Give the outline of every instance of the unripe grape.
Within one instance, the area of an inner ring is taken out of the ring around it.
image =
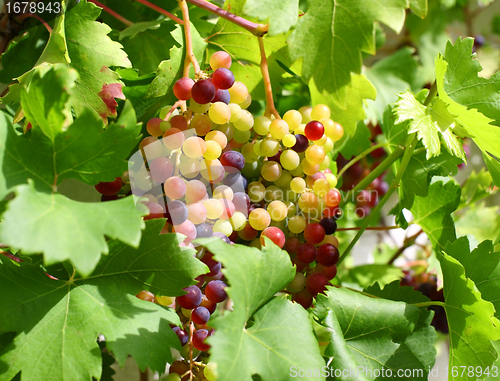
[[[280,145],[278,141],[274,139],[270,138],[265,138],[262,142],[260,146],[260,150],[261,150],[263,156],[271,157],[277,154],[280,148]]]
[[[304,217],[300,215],[296,215],[292,217],[291,217],[288,222],[288,228],[291,232],[295,234],[299,234],[303,232],[307,224],[307,223]]]
[[[281,201],[275,200],[277,201],[273,201],[267,206],[267,210],[272,220],[276,221],[280,221],[284,220],[287,216],[288,212],[288,209],[286,205]]]
[[[281,140],[285,135],[289,133],[289,127],[287,122],[281,119],[276,119],[271,122],[271,123],[269,127],[269,131],[272,137],[278,140]]]
[[[215,232],[219,232],[227,236],[231,235],[233,231],[232,225],[231,225],[230,221],[226,220],[217,220],[214,225],[213,227],[213,231]]]
[[[233,85],[229,90],[229,91],[231,98],[231,103],[235,103],[239,104],[245,101],[249,94],[247,87],[242,83],[238,81],[235,81]]]
[[[202,114],[208,111],[210,106],[210,104],[202,104],[198,103],[193,99],[191,99],[190,102],[190,106],[191,110],[195,113]]]
[[[209,61],[211,67],[214,71],[220,68],[224,68],[229,69],[231,65],[232,61],[230,55],[224,51],[218,51],[214,53],[213,53]]]
[[[293,177],[290,173],[290,172],[286,170],[282,170],[282,173],[279,179],[274,182],[277,186],[284,190],[289,189],[290,185],[290,183]]]
[[[304,289],[305,287],[306,279],[304,275],[300,272],[297,272],[294,278],[288,285],[286,289],[290,292],[292,293],[296,293]]]
[[[330,110],[328,106],[323,104],[319,104],[315,106],[314,106],[311,111],[311,118],[314,120],[320,120],[324,118],[330,118]]]
[[[302,123],[306,124],[312,120],[311,116],[312,108],[308,106],[303,106],[298,110],[302,116]]]
[[[299,111],[295,110],[288,110],[283,116],[283,120],[284,120],[288,123],[290,130],[294,131],[302,122],[302,116]]]
[[[253,127],[254,123],[254,119],[253,116],[250,112],[246,110],[242,110],[240,118],[235,122],[234,121],[233,125],[237,130],[243,131],[247,131],[249,130]]]
[[[284,146],[289,148],[294,146],[296,143],[296,137],[292,134],[288,133],[283,137],[282,142]]]
[[[260,182],[253,182],[248,185],[248,189],[247,193],[251,201],[255,203],[259,202],[264,199],[265,194],[266,190],[265,186]]]
[[[246,99],[242,102],[238,103],[242,109],[247,109],[250,105],[252,101],[252,98],[250,94],[249,94]]]
[[[241,118],[242,114],[242,108],[237,104],[233,103],[229,103],[229,107],[231,112],[231,116],[229,122],[233,123],[237,121]]]
[[[288,170],[293,170],[297,168],[299,166],[300,162],[300,158],[298,154],[298,153],[293,150],[287,150],[281,154],[280,158],[280,162],[283,167],[284,168]]]
[[[228,105],[222,102],[214,102],[216,103],[212,103],[209,109],[209,116],[212,121],[213,122],[217,124],[224,124],[228,122],[229,122],[231,115],[231,110]]]
[[[256,118],[255,117],[253,129],[256,133],[263,136],[268,135],[271,122],[271,121],[268,117],[264,116],[260,116]]]
[[[294,177],[290,183],[290,187],[296,194],[303,192],[306,188],[306,184],[305,180],[300,177]]]

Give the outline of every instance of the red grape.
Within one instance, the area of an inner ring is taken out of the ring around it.
[[[328,279],[325,274],[316,272],[310,274],[307,278],[306,283],[306,287],[309,292],[314,296],[315,296],[319,293],[324,293],[322,292],[326,291],[326,286],[330,284],[329,280]]]
[[[235,80],[234,75],[229,69],[223,68],[219,68],[214,71],[214,72],[212,76],[212,81],[216,88],[220,89],[225,90],[229,89],[233,85]]]
[[[226,152],[225,152],[221,155],[220,160],[221,164],[226,167],[226,166],[235,168],[238,170],[242,170],[245,164],[245,160],[242,154],[236,151],[228,151]]]
[[[305,289],[293,295],[292,296],[292,300],[296,302],[302,306],[303,308],[308,309],[312,304],[313,300],[313,296]]]
[[[306,124],[304,132],[306,137],[310,140],[313,141],[319,140],[323,135],[324,133],[324,127],[322,123],[318,121],[310,121],[310,122]]]
[[[309,243],[304,243],[299,246],[297,250],[297,258],[300,262],[305,263],[305,264],[312,263],[316,258],[317,251],[315,246]]]
[[[322,244],[317,250],[317,262],[324,266],[328,267],[334,265],[338,262],[339,258],[339,251],[334,245],[330,244]]]
[[[202,300],[202,294],[200,289],[196,286],[189,286],[189,287],[182,289],[187,292],[187,294],[180,296],[176,298],[177,303],[184,309],[193,309],[200,305]]]
[[[212,101],[213,103],[218,102],[222,102],[226,104],[229,104],[230,102],[230,95],[228,90],[226,90],[218,89],[216,92],[214,97]]]
[[[213,83],[207,79],[203,79],[205,80],[200,80],[193,85],[191,93],[193,100],[199,104],[205,104],[210,102],[215,98],[216,89]]]
[[[212,315],[215,311],[217,306],[217,303],[212,302],[207,299],[205,295],[203,295],[201,305],[199,306],[205,307]]]
[[[282,230],[276,227],[269,227],[265,229],[264,229],[261,234],[260,241],[262,246],[265,246],[265,242],[264,237],[268,238],[274,243],[282,249],[285,244],[286,239],[285,235]]]
[[[198,325],[202,325],[206,323],[207,323],[210,318],[210,313],[208,309],[202,306],[198,306],[192,311],[191,316],[193,322]]]
[[[100,182],[99,184],[95,185],[96,190],[100,193],[104,195],[109,196],[115,195],[121,190],[123,183],[121,177],[116,177],[115,181],[109,182]]]
[[[210,281],[207,285],[205,289],[205,294],[208,300],[215,303],[218,303],[222,302],[227,299],[227,295],[224,288],[228,286],[222,281],[218,280],[213,280],[215,281]]]
[[[194,332],[192,339],[193,344],[195,348],[201,351],[208,351],[211,347],[209,344],[205,343],[206,338],[210,335],[209,331],[205,329],[201,329]]]
[[[326,218],[321,219],[319,223],[324,229],[325,230],[325,234],[328,235],[334,234],[337,228],[337,224],[334,218],[328,218],[324,217]]]
[[[183,77],[178,80],[174,85],[173,90],[174,95],[180,100],[189,100],[191,97],[191,91],[194,84],[194,80],[188,77]]]
[[[318,223],[313,223],[308,225],[307,225],[304,231],[304,238],[308,243],[313,244],[317,244],[321,242],[325,237],[325,229]]]
[[[188,127],[187,121],[185,117],[181,115],[174,115],[169,121],[170,123],[172,128],[175,128],[181,131],[185,131],[189,128]]]

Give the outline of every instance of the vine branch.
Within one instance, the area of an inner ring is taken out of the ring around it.
[[[369,148],[355,157],[346,164],[339,172],[337,176],[339,179],[345,171],[358,161],[365,157],[366,156],[370,153],[376,150],[376,149],[385,147],[388,143],[379,143],[381,144],[374,145]]]
[[[189,12],[186,0],[177,0],[183,16],[184,24],[183,23],[184,28],[186,49],[186,55],[184,64],[183,77],[189,77],[189,71],[190,63],[193,64],[195,74],[199,73],[200,67],[198,62],[193,52],[193,49],[191,33],[189,16]]]
[[[267,59],[264,45],[264,41],[262,37],[258,37],[261,59],[260,67],[263,78],[266,97],[266,107],[264,115],[268,117],[274,115],[277,119],[281,119],[281,118],[275,107],[274,103],[271,83]]]
[[[96,0],[90,0],[91,2],[95,4],[101,8],[106,12],[124,24],[128,26],[131,26],[135,24],[131,21],[122,16],[110,8],[100,2]]]
[[[162,8],[155,5],[146,0],[134,0],[158,12],[159,13],[164,15],[177,23],[178,23],[182,25],[185,23],[183,21],[174,15],[167,11]]]
[[[50,33],[52,32],[52,28],[49,25],[43,18],[36,14],[32,13],[26,13],[24,14],[18,18],[19,23],[27,18],[34,18],[40,21],[45,27],[48,31]]]
[[[258,24],[245,19],[221,8],[205,0],[184,0],[196,6],[206,10],[235,24],[245,29],[256,36],[260,37],[267,33],[268,29],[268,24]]]

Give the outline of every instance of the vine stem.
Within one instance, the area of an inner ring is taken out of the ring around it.
[[[369,148],[354,158],[343,167],[339,172],[337,176],[337,177],[341,177],[344,172],[348,169],[354,164],[366,156],[370,153],[379,148],[385,147],[388,143],[380,143]]]
[[[263,78],[266,97],[266,107],[264,115],[268,117],[274,115],[277,119],[281,119],[281,118],[275,107],[273,98],[272,87],[269,72],[268,64],[265,50],[264,41],[262,37],[258,37],[259,47],[260,47],[261,61],[260,66]]]
[[[190,326],[190,338],[189,343],[190,349],[189,353],[190,361],[190,367],[189,372],[190,370],[190,376],[189,380],[192,380],[193,376],[193,370],[192,372],[193,366],[193,341],[194,329],[194,325],[190,318],[189,322]]]
[[[178,0],[179,6],[182,12],[184,23],[184,29],[186,44],[186,55],[184,64],[183,77],[189,77],[189,71],[190,63],[193,64],[195,75],[200,72],[200,67],[198,62],[193,52],[193,48],[191,34],[188,5],[187,7],[186,0]]]
[[[45,26],[49,33],[53,32],[52,31],[52,29],[48,24],[43,18],[36,14],[30,13],[26,13],[19,17],[18,21],[20,22],[24,20],[29,17],[34,18],[38,20]]]
[[[411,143],[406,147],[398,172],[391,185],[388,191],[379,203],[373,210],[363,224],[358,232],[344,252],[340,258],[337,265],[339,265],[346,257],[350,252],[372,220],[378,213],[399,185],[399,183],[416,147],[418,140],[415,132],[414,134],[409,135],[408,139]]]
[[[389,265],[394,263],[394,262],[406,249],[414,244],[417,237],[421,235],[424,232],[421,228],[417,233],[409,237],[405,238],[403,245],[398,249],[388,262]]]
[[[267,33],[268,29],[268,24],[260,24],[254,23],[239,16],[237,16],[205,0],[184,0],[196,6],[206,10],[235,24],[245,29],[256,36],[260,37]]]
[[[435,97],[437,94],[437,83],[435,79],[434,82],[432,84],[428,94],[426,98],[423,103],[424,106],[428,106]]]
[[[431,301],[427,302],[417,303],[413,304],[413,305],[420,308],[420,307],[435,306],[440,306],[444,308],[447,305],[443,302],[435,301]]]
[[[100,7],[106,12],[124,24],[130,26],[134,25],[135,24],[131,21],[122,16],[110,8],[100,2],[96,0],[89,0],[93,3]]]
[[[366,230],[384,231],[402,228],[398,225],[394,226],[390,226],[372,227],[368,227],[364,230]],[[335,231],[352,231],[359,230],[362,228],[358,227],[353,227],[351,228],[339,228]]]
[[[153,4],[146,0],[134,0],[158,12],[159,13],[164,15],[179,24],[183,25],[184,23],[183,21],[174,15],[167,11]]]

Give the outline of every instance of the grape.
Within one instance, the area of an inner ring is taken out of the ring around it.
[[[296,142],[294,146],[291,148],[295,151],[299,153],[306,151],[309,145],[309,142],[307,137],[301,134],[296,134],[295,136]]]
[[[293,150],[287,150],[281,154],[280,158],[280,162],[283,167],[284,168],[288,170],[293,170],[297,168],[299,166],[300,162],[300,158],[297,152]]]
[[[256,231],[248,222],[241,231],[238,231],[238,236],[242,239],[246,241],[251,241],[257,237],[258,233],[257,229]]]
[[[212,182],[217,181],[222,179],[225,173],[225,170],[221,163],[218,159],[213,159],[215,160],[205,160],[206,169],[202,169],[200,172],[202,176],[204,179]]]
[[[182,146],[183,152],[187,157],[194,159],[199,158],[203,156],[207,149],[205,141],[201,137],[193,136],[186,139]]]
[[[326,118],[330,118],[330,110],[328,106],[323,104],[319,104],[315,106],[314,106],[311,111],[311,118],[314,120],[320,120]]]
[[[325,236],[325,231],[323,227],[318,223],[315,223],[307,225],[304,231],[304,239],[309,243],[313,244],[317,244],[321,242],[324,238]]]
[[[187,220],[182,223],[182,224],[178,225],[174,225],[174,228],[175,232],[183,235],[187,237],[185,239],[183,242],[187,244],[189,243],[196,238],[196,227],[191,221]]]
[[[302,116],[302,123],[307,123],[311,121],[312,119],[311,115],[312,109],[311,107],[307,106],[303,106],[298,110]]]
[[[222,215],[224,207],[222,203],[219,200],[215,199],[210,199],[203,202],[203,204],[207,211],[207,218],[211,219],[213,220],[218,218]]]
[[[220,199],[221,203],[223,206],[223,211],[220,217],[222,219],[228,219],[234,215],[235,211],[235,207],[231,200],[224,199]],[[232,231],[227,234],[228,235],[230,235]]]
[[[197,114],[192,117],[190,124],[190,127],[195,129],[197,135],[200,136],[206,136],[210,131],[212,127],[212,123],[210,118],[207,115],[203,114]]]
[[[204,374],[205,378],[209,381],[217,381],[218,377],[217,372],[217,364],[213,362],[210,362],[205,366],[204,370]]]
[[[278,163],[280,162],[280,158],[282,153],[282,150],[280,149],[278,149],[278,152],[274,155],[270,157],[268,157],[268,161],[274,161]]]
[[[256,118],[255,117],[253,129],[256,133],[263,136],[268,135],[271,122],[271,121],[268,117],[264,116],[260,116]]]
[[[211,346],[204,342],[209,335],[209,331],[205,329],[201,329],[194,332],[192,339],[193,344],[195,348],[201,351],[208,351],[211,347]]]
[[[176,326],[172,328],[172,331],[176,334],[180,341],[182,346],[186,345],[189,340],[189,336],[185,330],[177,326]]]
[[[341,196],[340,192],[337,189],[333,188],[335,189],[331,189],[326,193],[325,197],[325,201],[327,206],[338,206],[341,200]]]
[[[222,152],[221,146],[217,142],[212,140],[208,140],[207,142],[206,140],[206,150],[203,156],[206,159],[211,160],[219,158]]]
[[[234,231],[239,231],[243,229],[245,227],[247,218],[246,217],[246,213],[239,212],[235,212],[229,220],[231,224]]]
[[[228,236],[232,234],[233,230],[232,226],[230,222],[226,220],[217,220],[214,225],[213,228],[214,233],[217,232],[224,234],[226,236]]]
[[[297,293],[301,291],[305,288],[306,279],[304,275],[300,272],[297,272],[294,278],[288,285],[286,288],[290,293]]]
[[[191,179],[197,177],[201,169],[201,164],[199,160],[197,159],[188,159],[187,161],[183,162],[181,161],[179,165],[179,170],[182,175],[186,178]]]
[[[209,116],[212,121],[213,122],[217,124],[224,124],[228,122],[229,122],[231,115],[231,111],[228,105],[222,102],[216,102],[211,104],[209,111]]]
[[[289,127],[287,122],[281,119],[276,119],[271,122],[271,123],[269,127],[269,131],[272,137],[278,140],[281,140],[285,135],[289,133]]]
[[[158,137],[162,135],[164,133],[163,132],[160,127],[161,122],[163,122],[163,120],[159,118],[153,118],[148,121],[147,125],[147,129],[148,133],[154,137]]]
[[[172,128],[174,128],[178,129],[182,131],[186,131],[188,128],[188,126],[187,121],[185,117],[181,115],[173,115],[169,121],[169,124],[170,122]]]
[[[327,235],[329,235],[334,234],[337,228],[337,224],[335,220],[332,218],[324,218],[320,220],[319,224],[324,228],[326,236]]]
[[[107,196],[105,195],[101,195],[101,202],[113,201],[119,199],[118,195]]]
[[[223,153],[220,159],[221,164],[224,166],[232,167],[238,169],[236,170],[241,170],[245,164],[245,160],[242,154],[236,151],[228,151]]]
[[[252,128],[254,124],[254,120],[253,116],[249,111],[245,110],[241,110],[241,114],[239,119],[233,123],[233,125],[237,130],[244,131],[248,131]]]
[[[336,265],[330,266],[327,267],[320,264],[317,264],[314,270],[316,271],[314,272],[319,272],[324,274],[328,280],[330,280],[334,279],[337,273],[337,267]]]
[[[122,181],[121,177],[116,177],[114,181],[110,182],[101,182],[95,186],[96,190],[103,195],[110,196],[116,195],[121,189],[123,185],[123,181]]]
[[[229,92],[231,96],[231,103],[235,103],[239,104],[245,101],[249,94],[248,90],[245,84],[242,83],[238,81],[235,81],[231,88],[230,87]]]
[[[264,162],[261,168],[261,174],[262,176],[266,181],[273,182],[280,178],[282,172],[282,168],[281,165],[273,161],[266,161],[268,162]]]
[[[265,237],[269,238],[272,242],[281,248],[285,245],[286,240],[285,235],[282,230],[276,227],[268,227],[262,231],[260,238],[261,245],[265,247],[265,242],[264,237]]]
[[[247,109],[250,105],[252,101],[252,98],[250,94],[249,94],[246,99],[242,102],[238,103],[239,106],[243,109]]]
[[[296,136],[289,133],[285,135],[282,140],[284,146],[289,148],[293,147],[296,143],[297,139],[296,141]],[[255,128],[254,129],[255,131]]]
[[[174,84],[173,91],[174,95],[180,100],[187,100],[191,99],[191,91],[195,81],[188,77],[184,77],[177,80],[178,81]]]
[[[207,141],[212,140],[216,142],[220,145],[221,149],[224,149],[227,145],[227,138],[225,134],[223,132],[219,131],[211,131],[205,136],[205,140]]]
[[[326,119],[327,123],[326,121],[325,128],[325,135],[326,135],[334,142],[338,141],[339,140],[343,137],[344,133],[343,127],[338,123],[334,122],[330,119]],[[325,119],[322,120],[325,121]]]
[[[187,206],[181,201],[175,200],[173,201],[168,202],[167,207],[167,213],[170,217],[173,225],[179,225],[188,219],[188,210]]]
[[[212,70],[216,70],[219,68],[224,68],[229,69],[231,65],[232,61],[230,55],[227,53],[223,51],[218,51],[214,53],[213,53],[209,61]]]
[[[223,68],[219,68],[214,71],[214,72],[212,76],[212,81],[216,88],[226,90],[232,87],[235,81],[234,75],[229,69]]]
[[[275,221],[280,221],[284,220],[287,216],[288,212],[288,209],[286,205],[281,201],[273,201],[268,205],[267,210],[270,215],[271,219]]]
[[[241,152],[245,159],[245,162],[253,162],[257,161],[259,157],[254,153],[254,144],[255,143],[251,142],[246,144],[241,148]]]
[[[214,97],[212,101],[213,102],[219,102],[223,103],[227,105],[230,103],[230,95],[228,90],[217,89]]]
[[[195,324],[202,325],[206,323],[207,323],[210,318],[210,313],[208,309],[204,307],[200,306],[198,306],[191,312],[191,316],[192,320]]]
[[[312,164],[318,164],[322,163],[325,158],[325,152],[323,148],[323,147],[316,145],[312,145],[307,148],[305,152],[305,156],[308,162]]]
[[[320,165],[311,163],[306,159],[305,159],[301,162],[303,174],[310,175],[310,176],[316,174],[319,170],[319,166]]]
[[[296,216],[291,217],[288,222],[288,228],[292,233],[299,234],[303,232],[305,228],[307,223],[304,217],[299,215],[294,215]]]
[[[193,309],[197,307],[201,304],[202,298],[202,293],[200,289],[196,286],[189,286],[183,289],[187,293],[176,298],[176,303],[180,306],[185,309]]]
[[[306,189],[306,184],[305,180],[300,177],[296,177],[292,179],[290,183],[290,187],[292,191],[298,194],[302,192]]]
[[[314,141],[319,139],[323,136],[324,132],[324,127],[322,123],[318,121],[310,121],[310,122],[306,124],[304,132],[305,132],[305,135],[309,140]]]
[[[180,377],[178,378],[173,378],[172,380],[168,380],[168,381],[172,381],[179,380],[181,376],[188,372],[190,368],[188,364],[180,360],[178,360],[173,362],[170,366],[169,371],[169,378],[171,374],[175,374]],[[180,379],[183,381],[187,381],[189,378],[189,374]]]
[[[227,299],[227,295],[225,289],[227,286],[223,281],[219,280],[214,280],[209,282],[205,288],[205,294],[208,300],[215,303],[220,303],[226,300]]]
[[[202,114],[207,112],[210,106],[210,103],[202,104],[197,103],[195,100],[191,99],[190,102],[190,109],[195,113]]]
[[[201,203],[194,203],[187,206],[188,210],[188,218],[192,223],[196,225],[205,222],[205,221],[207,217],[207,212],[205,206]]]
[[[248,218],[248,220],[251,226],[256,230],[263,230],[268,227],[271,221],[269,214],[265,209],[259,208],[255,208],[250,214]]]
[[[191,92],[193,100],[199,104],[206,104],[212,101],[215,97],[216,89],[214,85],[209,79],[203,79],[196,82],[193,86]]]
[[[274,139],[270,138],[266,138],[261,142],[260,146],[260,150],[263,156],[271,157],[275,155],[279,152],[280,148],[280,145],[278,141]]]
[[[297,250],[297,259],[306,264],[311,263],[316,260],[317,252],[317,251],[316,247],[312,244],[308,243],[304,243],[299,246]]]
[[[326,292],[326,286],[330,284],[330,283],[327,277],[323,273],[319,273],[315,272],[309,275],[306,280],[306,285],[307,291],[314,296],[315,296],[319,293],[324,293],[325,290]]]
[[[244,214],[245,216],[247,213],[248,207],[250,204],[250,199],[248,195],[246,193],[242,192],[235,192],[233,198],[233,203],[235,206],[235,210]]]
[[[236,173],[228,173],[226,177],[225,177],[223,181],[224,185],[230,186],[234,193],[240,191],[242,192],[247,188],[248,182],[244,176],[240,173],[238,172],[234,172]]]
[[[314,193],[321,197],[325,197],[327,193],[330,189],[330,185],[327,179],[319,179],[315,181],[313,185],[313,189]]]
[[[212,226],[206,223],[202,223],[196,226],[196,230],[197,238],[207,238],[212,236],[213,235],[213,231]]]
[[[182,145],[184,141],[184,135],[181,130],[180,130],[176,128],[171,128],[164,133],[162,141],[163,141],[164,146],[171,150],[175,150],[179,149]]]
[[[232,147],[236,149],[241,148],[244,144],[248,142],[251,136],[251,131],[249,130],[241,130],[235,129],[233,139],[230,143]]]
[[[159,218],[163,218],[165,213],[163,207],[156,202],[149,202],[145,204],[148,208],[150,213],[146,216],[144,216],[144,220],[147,220]]]
[[[297,293],[292,296],[292,300],[301,305],[304,309],[308,309],[312,304],[313,300],[313,296],[305,289]]]
[[[214,313],[217,307],[217,303],[212,302],[207,299],[205,295],[203,295],[201,305],[202,306],[208,309],[211,315],[212,314]]]
[[[168,158],[164,157],[158,157],[152,161],[149,165],[150,173],[152,179],[156,182],[160,183],[164,183],[167,179],[173,175],[174,170],[174,166],[172,162]]]
[[[154,302],[154,294],[146,290],[142,290],[144,291],[140,291],[136,296],[138,298],[142,300],[150,302]]]
[[[302,115],[296,110],[288,110],[284,115],[282,119],[288,123],[290,130],[294,131],[302,122]]]
[[[206,187],[204,183],[198,180],[191,180],[187,183],[185,192],[186,196],[190,201],[197,202],[201,200],[205,197],[207,193],[206,191]]]
[[[331,244],[324,244],[319,246],[317,250],[317,262],[326,267],[332,266],[338,263],[339,257],[339,252],[337,248]]]
[[[318,202],[318,198],[314,193],[310,192],[306,192],[301,194],[298,200],[298,204],[300,209],[306,213],[317,210],[319,204]]]
[[[285,170],[282,170],[282,173],[279,179],[274,182],[277,186],[284,190],[286,190],[289,188],[291,180],[292,180],[292,176],[289,171]]]

